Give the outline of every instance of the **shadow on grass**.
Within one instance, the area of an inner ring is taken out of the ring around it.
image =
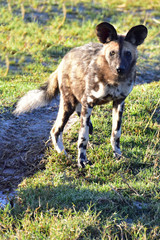
[[[51,211],[55,215],[59,214],[64,217],[66,211],[71,210],[71,214],[76,215],[78,211],[85,212],[90,208],[92,212],[99,212],[98,220],[101,227],[108,220],[114,223],[112,228],[116,227],[119,233],[120,229],[116,225],[120,224],[125,221],[128,230],[134,224],[139,224],[137,223],[145,224],[145,226],[152,229],[159,221],[160,213],[157,214],[157,208],[156,204],[135,201],[130,198],[126,196],[121,192],[117,190],[112,190],[105,192],[96,191],[87,189],[81,189],[72,184],[62,184],[58,186],[54,186],[55,185],[41,186],[34,188],[29,187],[25,190],[21,190],[16,206],[12,211],[13,216],[20,213],[20,218],[24,218],[23,217],[22,211],[25,215],[28,210],[33,215],[30,217],[34,219],[35,213],[39,212],[44,214]],[[92,234],[96,231],[99,236],[100,234],[93,225],[86,228],[85,233],[89,233]]]

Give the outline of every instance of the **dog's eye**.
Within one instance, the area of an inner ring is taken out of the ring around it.
[[[115,51],[111,51],[110,54],[110,56],[114,56],[115,55]]]
[[[125,54],[126,56],[130,58],[131,56],[131,52],[130,51],[126,51]]]

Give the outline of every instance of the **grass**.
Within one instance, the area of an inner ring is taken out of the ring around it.
[[[18,187],[16,198],[4,208],[0,210],[0,239],[156,239],[160,239],[160,188],[159,177],[160,167],[159,163],[160,155],[159,140],[160,108],[159,99],[160,85],[158,81],[160,76],[159,63],[159,48],[160,44],[159,35],[160,30],[159,19],[159,1],[122,1],[112,0],[107,5],[105,1],[67,1],[64,6],[62,1],[58,4],[47,1],[8,1],[8,3],[1,3],[0,12],[0,46],[1,50],[0,69],[1,76],[0,81],[0,105],[1,111],[12,110],[13,106],[17,99],[30,89],[34,89],[46,80],[50,73],[55,70],[58,64],[66,52],[73,47],[92,41],[97,41],[95,35],[95,27],[100,21],[107,20],[114,24],[121,34],[134,25],[145,23],[149,29],[149,35],[143,45],[139,48],[138,73],[139,80],[144,78],[152,83],[136,86],[126,101],[121,142],[123,156],[121,160],[117,161],[113,158],[110,142],[111,126],[111,104],[94,108],[92,119],[95,133],[90,138],[90,143],[88,149],[88,157],[92,162],[94,166],[81,170],[77,168],[77,143],[79,123],[76,123],[72,130],[65,134],[64,143],[71,157],[67,158],[56,153],[53,148],[48,148],[43,159],[45,163],[45,169],[37,172],[34,176],[24,179]],[[65,17],[65,8],[68,13]]]

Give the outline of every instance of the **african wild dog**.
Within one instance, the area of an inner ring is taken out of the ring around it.
[[[113,101],[113,119],[112,126],[111,143],[115,157],[120,157],[121,155],[120,146],[121,122],[125,99],[132,90],[135,81],[136,75],[137,45],[142,44],[147,35],[147,29],[144,25],[139,25],[131,28],[126,36],[118,35],[114,27],[110,24],[106,22],[101,22],[96,28],[97,35],[101,43],[90,43],[80,47],[76,47],[66,54],[55,72],[51,74],[47,83],[38,90],[29,91],[25,96],[21,98],[16,107],[15,114],[19,114],[47,104],[60,92],[60,103],[58,115],[54,125],[51,131],[51,137],[55,148],[59,153],[63,151],[65,152],[62,140],[62,136],[63,130],[71,114],[76,111],[81,118],[81,126],[78,141],[78,165],[81,167],[85,167],[86,163],[91,164],[91,162],[87,160],[86,153],[86,149],[89,137],[89,134],[92,134],[93,128],[90,118],[92,110],[94,106],[104,104]]]

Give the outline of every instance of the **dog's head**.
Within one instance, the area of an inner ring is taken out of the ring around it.
[[[147,36],[147,28],[143,25],[138,25],[131,28],[125,36],[120,36],[112,25],[106,22],[103,22],[96,26],[97,37],[98,36],[100,42],[104,44],[104,53],[106,61],[107,61],[111,71],[116,75],[120,77],[126,76],[131,70],[134,65],[135,65],[137,58],[137,46],[143,43],[144,40]]]

